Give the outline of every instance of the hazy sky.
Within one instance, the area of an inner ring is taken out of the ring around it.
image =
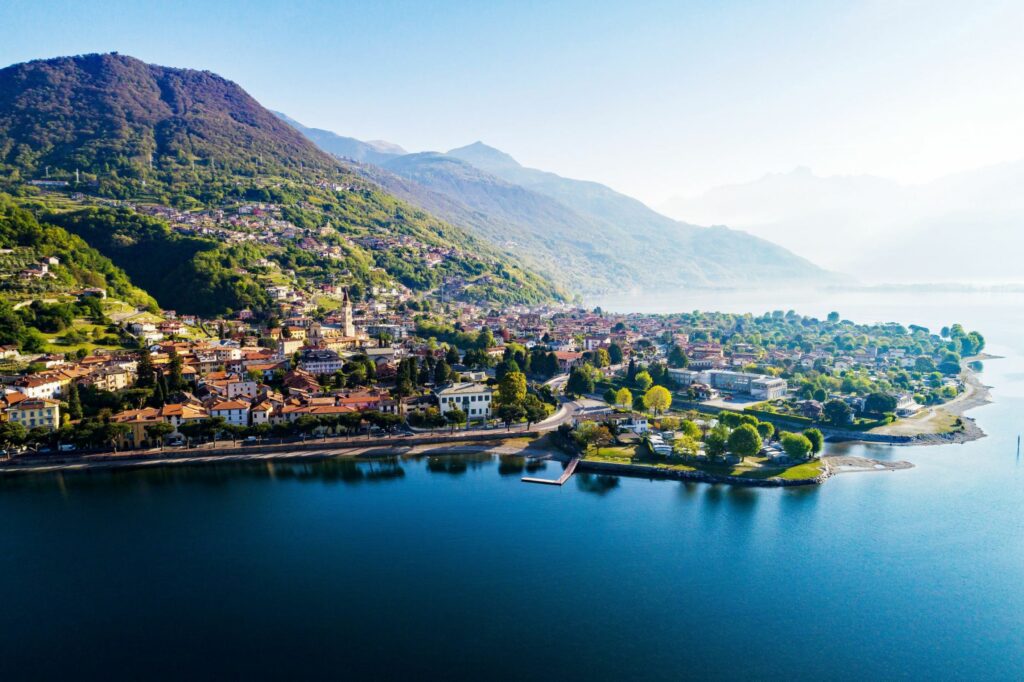
[[[987,164],[1024,158],[1024,1],[734,2],[415,2],[401,3],[176,1],[172,3],[8,0],[0,3],[0,64],[84,52],[118,51],[160,64],[209,69],[236,81],[268,107],[281,110],[304,123],[365,139],[387,139],[413,150],[444,150],[480,139],[512,154],[523,163],[569,176],[601,181],[655,205],[669,197],[807,164],[821,174],[878,174],[909,183]]]

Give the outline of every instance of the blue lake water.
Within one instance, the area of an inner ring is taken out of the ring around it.
[[[0,482],[0,634],[1,679],[69,677],[269,677],[521,679],[836,678],[1019,678],[1024,668],[1024,467],[1016,458],[1016,435],[1024,430],[1024,308],[1016,296],[913,297],[889,296],[833,301],[796,297],[784,306],[726,297],[702,302],[681,294],[675,309],[768,310],[781,307],[822,314],[833,308],[856,320],[889,319],[937,326],[957,321],[987,333],[990,351],[1006,358],[986,363],[983,379],[994,387],[995,403],[971,412],[990,437],[970,444],[927,448],[853,448],[856,453],[911,460],[917,467],[909,471],[841,475],[816,488],[764,490],[578,475],[563,488],[522,484],[516,464],[488,457],[198,468],[34,478]]]

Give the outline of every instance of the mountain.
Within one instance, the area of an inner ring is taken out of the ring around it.
[[[447,219],[476,230],[492,241],[499,241],[539,261],[548,272],[562,272],[592,291],[617,286],[659,287],[664,285],[727,286],[819,280],[829,278],[821,269],[775,245],[735,230],[703,227],[677,222],[599,183],[564,178],[553,173],[523,167],[509,155],[479,142],[441,154],[431,153],[394,157],[382,163],[385,169],[417,183],[421,188],[447,196],[490,220],[477,220],[447,213],[443,207],[431,208]],[[412,193],[404,197],[412,203],[430,203],[430,198]]]
[[[769,282],[773,284],[829,280],[831,276],[809,262],[765,240],[722,227],[706,228],[677,222],[632,199],[597,183],[563,178],[555,174],[521,166],[511,155],[479,142],[444,153],[370,154],[364,143],[321,131],[311,135],[306,127],[280,115],[326,151],[361,162],[351,165],[352,169],[394,195],[516,254],[523,262],[544,272],[548,277],[575,290],[589,292],[625,287],[699,286],[704,287],[741,286]]]
[[[486,242],[403,201],[374,185],[261,105],[237,85],[212,73],[150,65],[125,55],[104,54],[35,61],[0,69],[0,190],[42,198],[31,206],[40,216],[84,238],[136,278],[150,283],[164,307],[212,315],[248,307],[261,311],[272,307],[265,290],[287,272],[292,284],[309,292],[324,283],[344,283],[358,293],[372,286],[399,283],[417,292],[431,292],[444,284],[446,295],[484,302],[540,302],[563,296],[552,284]],[[60,200],[29,185],[45,179],[70,183]],[[181,276],[155,279],[154,270]],[[127,203],[116,210],[108,205],[113,198]],[[389,149],[383,142],[369,147]]]
[[[67,177],[77,168],[94,175],[107,168],[144,170],[152,156],[159,172],[166,163],[212,162],[226,169],[247,169],[261,163],[270,170],[304,166],[326,170],[335,164],[292,127],[279,120],[237,85],[211,72],[162,67],[114,53],[31,61],[0,69],[0,163],[33,175],[49,167]]]
[[[322,150],[341,158],[359,162],[379,164],[395,156],[408,153],[398,145],[384,141],[361,141],[354,138],[341,136],[326,130],[306,127],[282,113],[278,112],[272,112],[279,118],[313,142]]]
[[[996,165],[944,177],[928,183],[905,185],[874,176],[820,176],[805,168],[766,175],[756,181],[718,187],[695,197],[674,199],[662,206],[666,213],[680,218],[727,222],[791,248],[825,266],[856,273],[858,277],[879,282],[985,281],[990,282],[1021,281],[1020,270],[1013,250],[1005,248],[1008,236],[1024,228],[1024,161]],[[968,245],[973,257],[950,260],[950,251],[958,242]]]

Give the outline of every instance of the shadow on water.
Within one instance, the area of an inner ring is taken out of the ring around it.
[[[619,486],[620,481],[618,477],[605,475],[599,475],[587,473],[576,473],[573,478],[576,482],[577,489],[583,492],[601,495],[607,494]]]

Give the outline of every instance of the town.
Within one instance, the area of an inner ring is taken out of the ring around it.
[[[197,443],[384,435],[448,428],[474,434],[537,424],[559,428],[566,442],[620,448],[638,443],[648,455],[703,461],[737,459],[737,453],[803,460],[821,453],[821,434],[864,433],[954,399],[965,389],[962,359],[980,353],[984,338],[957,325],[936,331],[898,324],[860,325],[831,314],[822,320],[778,310],[761,315],[694,312],[674,315],[615,314],[571,305],[505,306],[500,309],[442,297],[422,297],[401,286],[371,288],[358,300],[342,285],[328,292],[337,299],[333,307],[317,306],[311,293],[272,283],[266,285],[273,304],[271,311],[242,310],[228,318],[202,318],[163,309],[157,313],[107,299],[102,289],[72,291],[74,299],[63,304],[36,301],[12,311],[6,317],[50,329],[71,330],[43,341],[44,352],[30,352],[15,345],[1,347],[0,447],[6,456],[195,446]],[[590,399],[590,406],[556,419],[561,404],[575,399]],[[756,446],[733,434],[753,432]],[[44,269],[60,265],[50,258],[34,267]],[[58,353],[59,344],[74,344],[75,350]],[[64,319],[48,328],[41,320]],[[75,327],[88,322],[89,333]]]

